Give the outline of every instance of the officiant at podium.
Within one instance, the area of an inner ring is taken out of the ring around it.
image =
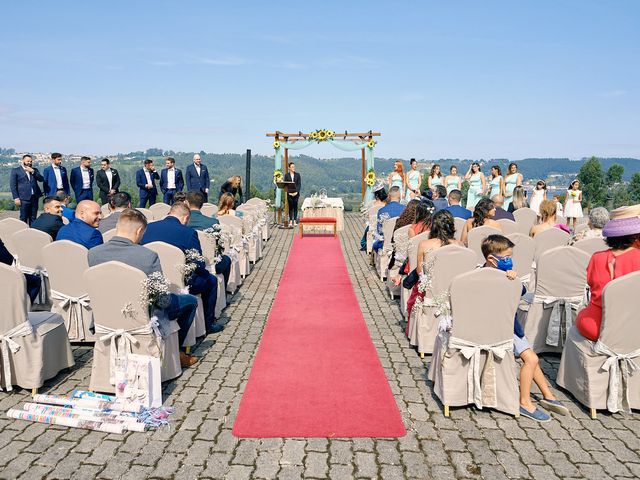
[[[295,165],[294,163],[289,163],[289,172],[285,174],[284,179],[285,182],[292,182],[295,184],[289,186],[288,189],[287,199],[288,203],[289,219],[294,226],[298,223],[298,201],[301,188],[301,175],[296,172]]]

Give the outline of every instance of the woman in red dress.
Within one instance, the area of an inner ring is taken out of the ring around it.
[[[602,296],[603,290],[607,283],[614,279],[636,271],[640,270],[640,204],[629,207],[621,207],[611,212],[611,219],[603,229],[603,235],[609,248],[608,250],[597,252],[592,256],[587,269],[587,282],[590,288],[591,296],[589,305],[579,313],[576,319],[576,327],[582,336],[592,341],[597,341],[600,333],[602,318]]]

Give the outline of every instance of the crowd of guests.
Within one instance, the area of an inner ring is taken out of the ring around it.
[[[62,154],[55,152],[51,154],[51,163],[41,173],[33,164],[32,155],[24,154],[19,165],[10,172],[10,187],[13,200],[20,211],[20,219],[29,225],[36,220],[41,197],[58,198],[66,207],[70,202],[72,192],[77,205],[84,200],[94,200],[96,191],[102,205],[109,204],[112,197],[120,191],[121,177],[108,158],[102,158],[100,168],[96,174],[91,166],[92,160],[88,155],[81,157],[79,166],[74,167],[69,174],[66,167],[62,165]],[[203,163],[200,154],[195,154],[184,175],[180,169],[175,166],[175,158],[166,156],[165,167],[158,174],[152,159],[145,159],[141,168],[136,171],[135,178],[139,196],[138,208],[145,208],[156,203],[160,192],[163,203],[170,205],[174,203],[176,195],[184,191],[197,191],[201,193],[205,202],[209,202],[210,175],[207,166]],[[241,176],[233,176],[223,183],[219,191],[218,200],[226,193],[233,197],[235,206],[241,203],[243,196]]]
[[[393,184],[387,194],[383,184],[375,187],[373,207],[378,207],[378,221],[374,251],[384,244],[382,225],[386,219],[397,217],[395,229],[409,225],[408,238],[428,231],[428,238],[419,243],[415,271],[410,271],[406,264],[400,267],[400,275],[390,279],[397,285],[404,279],[403,286],[412,288],[407,304],[407,319],[411,319],[411,312],[418,297],[425,294],[419,293],[417,279],[425,274],[425,260],[434,250],[450,244],[466,245],[469,231],[480,226],[490,226],[502,233],[500,218],[513,219],[513,211],[523,207],[520,180],[508,179],[512,185],[510,205],[505,210],[504,185],[494,182],[500,193],[478,199],[472,210],[460,205],[461,191],[455,187],[448,192],[446,206],[436,200],[443,197],[438,190],[445,185],[437,184],[433,190],[434,197],[414,196],[405,206],[401,202],[401,189]],[[587,270],[587,283],[591,294],[589,304],[577,315],[576,328],[583,337],[592,341],[598,340],[602,322],[602,292],[608,282],[640,269],[640,205],[615,209],[611,214],[603,207],[591,209],[587,226],[571,236],[570,244],[593,238],[603,238],[607,248],[592,255]],[[522,360],[520,375],[520,414],[538,421],[550,421],[550,415],[545,410],[565,415],[568,410],[554,395],[538,363],[538,357],[531,347],[516,316],[514,320],[514,355]],[[483,240],[481,248],[485,260],[484,268],[494,268],[504,271],[507,278],[513,281],[520,281],[513,265],[513,242],[504,234],[492,234]],[[538,206],[539,220],[531,227],[529,234],[532,238],[545,230],[556,228],[571,232],[566,224],[557,222],[558,210],[561,205],[556,199],[542,198]],[[455,217],[465,220],[460,239],[456,239]],[[531,389],[534,382],[542,394],[536,406],[531,396]],[[571,203],[565,206],[574,220],[578,215]],[[576,194],[569,202],[579,203],[581,194]],[[573,182],[571,187],[578,192],[579,183]],[[497,168],[493,173],[495,179],[501,172]],[[517,174],[517,169],[510,167],[510,174]],[[470,171],[473,176],[478,171],[472,167]],[[527,293],[523,284],[521,297]],[[481,185],[484,177],[478,177]],[[439,170],[431,170],[437,175]]]
[[[194,163],[187,168],[186,184],[190,190],[183,192],[185,181],[173,158],[167,158],[159,176],[150,159],[144,161],[144,166],[136,173],[136,182],[140,190],[140,207],[155,203],[157,193],[155,182],[159,179],[163,198],[170,207],[169,213],[164,219],[149,223],[143,213],[133,208],[131,194],[120,190],[119,173],[111,167],[108,159],[102,159],[102,168],[96,177],[101,199],[108,208],[108,214],[104,215],[100,205],[92,199],[94,174],[88,157],[83,157],[80,166],[73,169],[68,182],[66,168],[60,165],[61,155],[55,152],[51,157],[51,163],[42,176],[32,165],[32,158],[26,154],[22,159],[22,165],[12,171],[12,188],[16,185],[16,204],[20,206],[21,219],[33,228],[49,234],[53,240],[68,240],[87,247],[89,266],[113,260],[119,261],[143,271],[146,275],[162,271],[157,254],[143,245],[159,241],[178,247],[183,253],[193,249],[202,254],[202,249],[197,233],[219,223],[217,216],[242,214],[235,209],[242,195],[240,176],[231,177],[220,189],[218,214],[211,216],[204,215],[201,210],[208,197],[208,172],[199,155],[194,155]],[[167,316],[179,324],[179,339],[182,344],[195,317],[198,294],[202,300],[207,334],[220,332],[224,327],[216,322],[215,313],[218,294],[218,281],[202,261],[198,261],[196,271],[187,278],[188,294],[172,294],[170,304],[166,309]],[[224,278],[224,289],[228,285],[232,259],[222,254],[213,269]],[[25,273],[28,293],[33,303],[41,288],[39,276]],[[14,259],[0,238],[0,262],[10,265],[14,263]],[[182,366],[190,366],[196,362],[196,358],[181,351]],[[39,199],[43,195],[38,182],[44,182],[43,212],[37,217]],[[69,185],[77,196],[75,209],[69,208],[70,197]],[[115,233],[108,242],[104,242],[103,233],[114,229]]]

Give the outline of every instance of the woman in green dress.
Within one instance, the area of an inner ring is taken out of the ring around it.
[[[407,201],[415,198],[419,198],[421,194],[420,191],[420,187],[422,183],[422,175],[417,168],[417,162],[413,157],[410,161],[410,170],[406,173],[405,177],[406,191],[406,197]]]
[[[499,166],[495,165],[491,167],[491,178],[488,197],[491,198],[496,195],[504,196],[504,180],[501,174],[501,170]]]
[[[485,195],[486,189],[486,180],[485,175],[481,172],[479,163],[473,162],[465,176],[465,180],[469,181],[469,187],[466,204],[466,208],[472,211],[480,199]]]
[[[450,174],[445,177],[445,185],[447,189],[447,194],[451,193],[452,190],[462,190],[462,179],[458,174],[458,170],[456,166],[450,166]]]
[[[429,190],[432,189],[439,185],[443,185],[443,179],[440,165],[434,164],[431,168],[431,170],[427,180]]]
[[[510,163],[508,167],[507,174],[505,177],[504,206],[502,207],[507,211],[513,199],[513,193],[516,186],[522,186],[523,178],[522,174],[518,172],[518,167],[516,163]]]

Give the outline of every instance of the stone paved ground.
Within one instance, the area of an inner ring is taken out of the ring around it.
[[[396,302],[390,300],[362,252],[358,250],[362,224],[358,215],[346,215],[346,230],[342,235],[343,247],[351,278],[370,332],[407,427],[407,436],[400,439],[235,439],[230,433],[253,359],[288,252],[293,232],[276,230],[264,256],[225,312],[227,327],[223,333],[207,339],[195,350],[201,362],[165,387],[166,403],[178,407],[170,429],[120,436],[0,419],[0,478],[181,478],[239,478],[346,478],[484,478],[489,479],[512,478],[636,478],[640,476],[640,422],[637,416],[600,414],[598,420],[590,420],[586,412],[562,392],[557,392],[569,407],[572,414],[542,425],[494,412],[477,411],[471,408],[453,409],[450,419],[445,419],[426,379],[428,358],[422,360],[403,338],[403,324]],[[77,367],[47,383],[42,390],[62,394],[89,384],[91,349],[79,347],[74,349]],[[0,393],[0,413],[28,399],[27,392],[17,391],[11,394]],[[547,375],[554,380],[559,358],[547,355],[542,362]]]

